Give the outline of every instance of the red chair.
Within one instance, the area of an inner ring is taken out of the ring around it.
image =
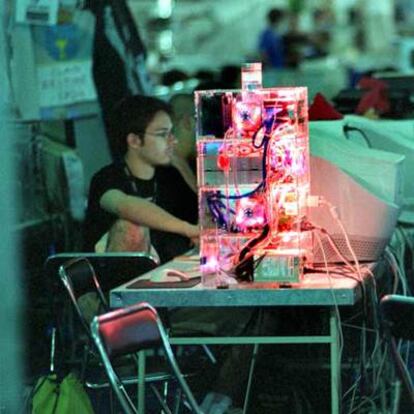
[[[200,409],[177,363],[165,330],[157,311],[147,303],[143,302],[95,317],[91,324],[91,332],[105,368],[108,378],[117,397],[126,414],[134,414],[138,412],[130,396],[127,392],[122,381],[117,373],[112,361],[118,357],[128,355],[135,354],[140,351],[162,348],[171,367],[174,376],[184,394],[184,399],[195,414],[202,414]],[[168,408],[167,413],[171,412]]]

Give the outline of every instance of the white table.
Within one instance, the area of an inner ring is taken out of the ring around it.
[[[354,306],[361,298],[361,283],[352,278],[340,277],[329,277],[324,273],[307,274],[301,283],[287,288],[280,288],[277,284],[267,283],[257,283],[230,285],[228,289],[207,288],[199,284],[191,288],[154,288],[138,289],[128,287],[139,279],[148,278],[168,268],[183,270],[194,269],[195,262],[184,257],[172,261],[150,272],[112,290],[110,294],[110,301],[111,307],[124,307],[138,302],[145,301],[156,307],[226,307],[233,306],[248,307],[285,306],[312,306],[325,307],[329,313],[329,335],[290,336],[223,337],[171,337],[169,341],[173,344],[254,344],[254,350],[251,369],[251,374],[259,344],[321,344],[330,346],[331,407],[331,414],[338,414],[340,407],[339,383],[340,369],[340,355],[338,321],[338,306]],[[139,412],[144,414],[144,390],[142,381],[139,399]],[[251,375],[250,374],[246,393],[248,397],[251,383]],[[247,397],[244,407],[244,413],[247,409],[248,402]],[[364,277],[367,278],[368,273],[364,271]],[[144,360],[141,367],[145,369]]]

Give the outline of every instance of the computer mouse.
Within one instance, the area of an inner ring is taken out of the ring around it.
[[[157,272],[152,275],[150,279],[151,282],[172,282],[187,281],[189,280],[189,276],[184,272],[176,269],[168,268]]]

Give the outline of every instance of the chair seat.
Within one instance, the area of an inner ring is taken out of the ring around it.
[[[146,357],[145,368],[145,383],[163,382],[170,381],[174,381],[175,377],[172,373],[168,361],[162,356],[155,355]],[[130,355],[114,358],[113,365],[124,386],[125,385],[137,384],[138,379],[137,364],[137,360]],[[89,361],[88,366],[84,381],[87,388],[98,390],[99,389],[110,387],[104,367],[100,361],[94,357]],[[191,373],[192,369],[183,375],[187,377],[195,375],[195,371]]]

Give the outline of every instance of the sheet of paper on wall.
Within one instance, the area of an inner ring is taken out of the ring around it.
[[[16,22],[19,23],[33,24],[46,25],[55,25],[57,22],[59,0],[16,0]]]
[[[45,107],[62,106],[76,103],[96,100],[96,92],[92,77],[91,67],[92,63],[89,59],[82,61],[70,61],[39,65],[37,69],[37,73],[39,86],[40,107]]]

